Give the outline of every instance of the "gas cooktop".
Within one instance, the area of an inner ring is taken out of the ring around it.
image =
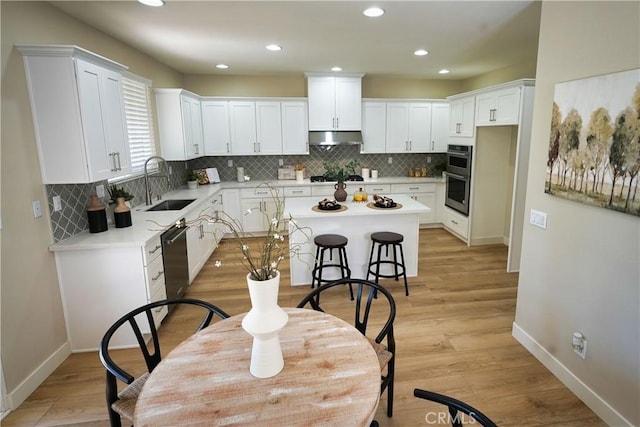
[[[333,179],[328,179],[327,177],[323,176],[311,176],[310,179],[311,182],[337,182],[337,180]],[[359,175],[349,175],[346,181],[364,181],[363,177]]]

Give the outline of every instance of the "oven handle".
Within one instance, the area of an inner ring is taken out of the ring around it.
[[[445,171],[445,174],[453,177],[454,178],[467,181],[469,178],[469,177]]]
[[[171,245],[182,236],[182,235],[186,233],[189,228],[190,227],[181,227],[177,233],[171,236],[172,237],[168,239],[164,242],[168,245]]]

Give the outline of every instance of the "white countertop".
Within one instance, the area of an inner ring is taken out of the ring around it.
[[[234,181],[200,186],[196,189],[190,190],[185,187],[171,191],[162,195],[162,200],[177,199],[197,199],[181,210],[149,212],[147,206],[143,204],[131,209],[132,219],[132,227],[116,228],[112,224],[107,231],[99,233],[91,233],[87,230],[49,246],[49,250],[54,251],[96,249],[119,247],[144,246],[148,242],[157,237],[167,228],[191,211],[195,209],[209,197],[224,189],[235,189],[254,188],[265,181],[258,180],[239,183]],[[411,214],[414,209],[418,213],[428,212],[426,207],[407,196],[398,196],[397,201],[403,204],[403,209],[387,211],[368,209],[365,203],[357,204],[353,202],[346,203],[349,209],[338,214],[350,216],[375,213],[390,214],[399,212]],[[385,177],[374,179],[369,178],[359,182],[346,182],[349,184],[439,183],[444,182],[442,178]],[[296,217],[303,215],[331,215],[327,213],[319,213],[311,211],[311,207],[319,201],[317,197],[313,198],[303,197],[299,198],[287,198],[286,206],[296,210]],[[308,186],[333,186],[336,182],[325,182],[311,183],[309,179],[305,179],[302,183],[295,180],[269,180],[275,187]],[[160,201],[154,201],[154,205]]]

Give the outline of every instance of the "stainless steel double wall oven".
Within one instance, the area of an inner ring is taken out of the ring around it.
[[[464,145],[448,145],[446,171],[446,190],[445,205],[448,207],[468,216],[469,211],[471,175],[472,155],[472,147]]]

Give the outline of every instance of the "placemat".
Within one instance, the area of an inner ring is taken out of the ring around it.
[[[334,213],[346,211],[348,209],[347,206],[343,205],[338,209],[334,210],[324,210],[320,209],[317,205],[312,206],[312,210],[315,212],[328,213]]]
[[[366,206],[369,208],[377,210],[385,210],[383,211],[390,210],[396,210],[401,208],[404,206],[401,204],[396,202],[396,206],[394,207],[385,208],[376,206],[374,202],[369,202]]]

